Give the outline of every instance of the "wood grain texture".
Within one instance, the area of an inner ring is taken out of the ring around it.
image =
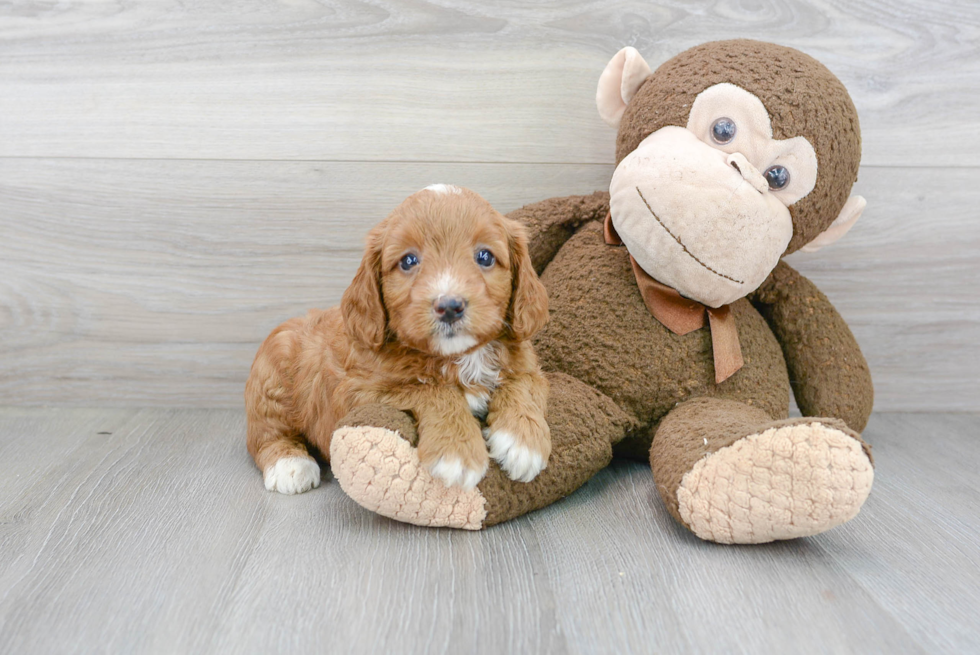
[[[854,192],[864,195],[870,204],[855,227],[841,241],[812,254],[795,254],[787,260],[815,282],[846,318],[872,368],[876,408],[885,411],[977,411],[980,407],[980,294],[976,289],[980,274],[980,223],[977,219],[977,171],[972,169],[862,169]]]
[[[608,185],[609,167],[581,165],[502,165],[71,160],[0,160],[0,195],[5,199],[0,226],[0,403],[99,404],[177,406],[241,406],[244,382],[258,345],[277,324],[308,309],[336,305],[360,261],[365,234],[406,196],[432,182],[450,181],[477,189],[502,211],[576,187],[588,193]]]
[[[272,328],[286,318],[338,302],[359,261],[363,235],[407,194],[438,179],[476,188],[503,212],[552,195],[589,192],[606,186],[612,167],[596,165],[141,161],[101,160],[0,160],[0,194],[4,199],[0,246],[0,403],[17,404],[241,406],[244,382],[257,347]],[[974,171],[864,167],[856,190],[870,200],[864,217],[842,241],[815,254],[790,258],[827,293],[849,322],[872,366],[879,410],[971,410],[980,408],[976,392],[980,354],[980,296],[973,287],[980,276],[980,222],[976,221]]]
[[[0,653],[276,652],[431,653],[754,652],[962,653],[980,644],[980,577],[975,554],[980,537],[980,487],[975,476],[980,415],[875,414],[864,436],[876,446],[876,488],[859,518],[818,538],[745,549],[700,543],[673,523],[657,498],[648,467],[618,461],[574,495],[548,509],[478,534],[417,529],[370,515],[346,498],[334,481],[298,498],[268,494],[244,449],[243,383],[258,343],[281,319],[336,302],[359,261],[362,235],[406,195],[434,181],[474,187],[504,212],[540,198],[604,189],[612,172],[614,133],[595,115],[595,83],[608,58],[624,45],[635,45],[654,67],[687,47],[718,38],[753,37],[801,48],[827,64],[850,89],[863,121],[864,163],[857,191],[870,200],[865,216],[844,242],[790,261],[827,292],[853,328],[873,368],[879,409],[980,410],[980,258],[980,133],[975,128],[980,89],[980,4],[970,0],[683,2],[568,0],[546,3],[394,0],[189,3],[170,0],[0,3],[0,404],[112,405],[121,409],[0,408]],[[129,409],[138,405],[235,408],[224,410]]]
[[[980,4],[973,2],[774,0],[751,2],[610,2],[579,0],[539,3],[397,0],[186,3],[169,0],[125,0],[114,3],[0,3],[0,404],[241,407],[241,388],[256,348],[271,328],[287,317],[336,302],[357,264],[362,235],[407,194],[436,180],[474,187],[504,211],[542,198],[605,189],[612,171],[614,133],[596,116],[595,81],[610,56],[625,44],[637,46],[654,66],[695,43],[734,36],[764,39],[802,48],[828,65],[849,87],[862,118],[865,163],[858,188],[871,202],[865,218],[845,241],[814,256],[792,260],[840,306],[871,362],[880,410],[980,410],[980,295],[973,289],[978,278],[980,134],[973,126],[980,97]]]
[[[815,538],[751,547],[720,546],[699,541],[673,523],[657,497],[648,466],[619,461],[565,501],[528,516],[479,533],[414,528],[372,515],[351,502],[330,478],[317,490],[292,498],[266,492],[245,450],[242,413],[234,410],[60,410],[0,408],[0,454],[10,475],[0,476],[0,652],[255,653],[263,652],[440,653],[749,652],[963,653],[975,648],[980,632],[974,609],[980,601],[980,573],[974,560],[980,532],[980,487],[972,468],[980,453],[980,415],[874,415],[865,435],[876,446],[876,486],[862,513],[852,522]]]
[[[778,42],[803,49],[825,63],[851,90],[862,117],[867,165],[979,165],[980,135],[974,128],[980,78],[980,5],[970,0],[943,1],[761,0],[757,2],[609,2],[594,0],[542,3],[428,2],[416,0],[237,2],[187,4],[176,0],[129,0],[110,3],[3,3],[0,16],[0,156],[600,163],[612,162],[614,134],[599,120],[594,105],[595,84],[607,60],[625,44],[638,47],[654,67],[687,47],[715,39],[745,37]]]

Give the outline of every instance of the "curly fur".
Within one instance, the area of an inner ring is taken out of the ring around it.
[[[246,387],[249,451],[267,478],[279,460],[289,457],[309,457],[310,450],[328,460],[330,441],[337,419],[368,403],[384,403],[412,413],[418,421],[420,458],[425,465],[446,483],[472,487],[484,476],[489,458],[472,398],[482,399],[479,408],[489,422],[518,431],[517,444],[548,460],[550,440],[544,414],[548,388],[528,339],[544,325],[548,316],[547,296],[531,265],[523,227],[501,215],[471,190],[448,193],[429,188],[411,196],[369,234],[364,258],[339,307],[310,311],[307,316],[288,320],[273,331],[258,350]],[[434,306],[440,296],[451,293],[466,301],[463,319],[451,326],[439,321]],[[475,262],[475,251],[489,248],[497,262],[489,268]],[[421,263],[407,272],[398,265],[405,253],[415,254]]]

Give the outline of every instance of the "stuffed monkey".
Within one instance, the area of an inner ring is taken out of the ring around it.
[[[494,465],[475,490],[444,487],[420,467],[412,443],[415,433],[410,417],[384,406],[362,407],[340,422],[331,447],[331,465],[344,490],[361,505],[395,519],[423,525],[478,529],[542,507],[572,492],[616,456],[649,460],[657,490],[671,515],[700,538],[723,543],[760,543],[817,534],[855,517],[868,496],[874,476],[870,449],[859,437],[871,412],[873,393],[868,366],[848,326],[822,292],[780,258],[798,250],[813,250],[839,239],[860,216],[865,200],[850,194],[861,160],[858,114],[841,82],[821,64],[795,49],[746,40],[707,43],[679,54],[653,72],[634,48],[620,50],[601,75],[596,99],[601,117],[618,128],[616,166],[609,192],[546,200],[511,213],[528,228],[533,263],[550,295],[551,320],[534,342],[552,387],[548,413],[554,447],[547,468],[531,483],[512,482]],[[787,418],[791,389],[804,418]]]

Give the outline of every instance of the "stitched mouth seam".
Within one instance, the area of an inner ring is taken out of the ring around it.
[[[684,253],[690,257],[700,265],[707,270],[718,276],[734,282],[738,284],[744,284],[744,282],[724,274],[714,269],[700,260],[697,256],[690,252],[681,239],[670,230],[653,211],[649,204],[638,187],[635,187],[641,199],[651,214],[661,226],[681,247]]]

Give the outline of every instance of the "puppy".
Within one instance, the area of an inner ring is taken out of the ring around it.
[[[320,471],[311,451],[328,460],[330,441],[336,422],[357,406],[380,402],[411,413],[418,420],[418,456],[434,477],[449,485],[473,488],[484,476],[492,456],[512,479],[529,482],[545,467],[551,451],[550,434],[544,415],[549,389],[528,339],[548,321],[547,294],[532,268],[523,227],[495,211],[485,200],[472,191],[449,185],[433,185],[409,197],[369,233],[364,258],[339,307],[312,311],[304,318],[294,318],[275,328],[259,349],[246,385],[247,446],[269,489],[287,494],[300,493],[319,485]]]

